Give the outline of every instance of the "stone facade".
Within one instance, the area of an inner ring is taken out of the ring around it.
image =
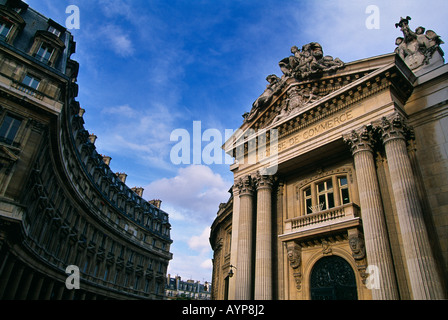
[[[78,63],[69,58],[76,48],[72,36],[66,29],[50,19],[45,18],[21,1],[0,1],[0,21],[4,37],[0,38],[0,299],[164,299],[167,266],[172,256],[168,214],[160,209],[160,201],[147,202],[142,198],[143,189],[126,187],[126,174],[112,172],[109,166],[111,158],[98,153],[95,146],[97,137],[84,129],[84,111],[76,100]],[[77,266],[80,274],[80,289],[71,289],[66,286],[67,266]]]
[[[444,64],[441,38],[433,31],[419,26],[414,33],[409,26],[410,16],[396,23],[405,36],[396,39],[397,50],[393,53],[347,63],[323,54],[322,47],[316,43],[291,48],[292,55],[279,62],[282,78],[270,74],[266,90],[254,103],[251,111],[243,115],[244,123],[224,145],[225,151],[236,159],[230,168],[234,175],[233,194],[228,204],[222,206],[212,227],[210,240],[214,251],[213,282],[215,299],[269,300],[318,299],[447,299],[448,254],[446,213],[448,209],[447,197],[448,85],[448,65]],[[222,256],[223,241],[229,241],[230,252]]]

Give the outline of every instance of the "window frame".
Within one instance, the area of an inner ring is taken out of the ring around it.
[[[352,188],[352,184],[349,177],[350,173],[346,172],[343,173],[339,173],[330,175],[316,179],[300,186],[297,190],[297,197],[299,212],[298,211],[299,216],[302,216],[316,213],[331,209],[352,203],[353,201]],[[320,209],[318,206],[320,202],[318,197],[324,195],[327,203]],[[328,188],[326,184],[324,189],[319,192],[319,186],[323,183],[327,183],[331,181],[332,188]],[[347,190],[348,195],[348,199],[344,202],[342,190]],[[333,206],[329,207],[328,199],[330,192],[332,195]],[[341,185],[341,179],[346,179],[346,185]],[[311,201],[311,205],[312,209],[308,207],[307,201]],[[311,194],[307,195],[308,190]]]
[[[2,119],[0,126],[0,133],[1,135],[1,131],[4,127],[5,122],[7,118],[11,118],[12,120],[9,124],[4,136],[0,136],[0,140],[1,142],[9,145],[13,145],[19,133],[23,123],[23,119],[10,113],[6,113]],[[13,127],[16,127],[13,138],[8,138],[10,135],[11,131]],[[14,125],[17,121],[19,125],[14,126]]]

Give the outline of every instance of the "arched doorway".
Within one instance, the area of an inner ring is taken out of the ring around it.
[[[333,255],[322,258],[315,263],[311,272],[310,281],[311,300],[357,300],[357,291],[355,275],[353,270],[349,263],[344,259],[338,256]]]

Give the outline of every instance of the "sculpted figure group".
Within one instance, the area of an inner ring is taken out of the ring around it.
[[[440,45],[444,43],[436,33],[432,30],[427,30],[425,33],[425,27],[419,26],[414,32],[409,28],[409,22],[412,18],[408,16],[405,18],[401,18],[399,22],[395,24],[396,28],[400,27],[400,29],[403,33],[403,37],[398,37],[395,43],[397,47],[395,51],[407,64],[410,68],[414,70],[424,65],[428,64],[435,51],[439,49]],[[442,50],[440,55],[443,55]]]
[[[320,44],[316,42],[311,42],[311,43],[304,45],[300,51],[296,46],[291,47],[291,52],[293,55],[283,59],[279,63],[280,68],[286,77],[294,77],[298,79],[303,79],[313,74],[333,71],[344,66],[344,63],[338,58],[333,59],[331,56],[324,56],[322,48]]]
[[[334,59],[330,56],[324,56],[322,48],[320,44],[316,42],[312,42],[303,46],[301,50],[296,46],[292,46],[291,51],[292,55],[281,60],[279,63],[280,68],[283,73],[282,79],[274,75],[270,75],[266,78],[268,84],[265,90],[253,104],[250,112],[243,115],[245,121],[250,122],[257,116],[258,112],[270,103],[274,94],[285,85],[285,80],[292,77],[301,80],[305,79],[315,74],[321,74],[325,72],[330,72],[339,69],[345,65],[339,58]],[[303,100],[309,102],[318,97],[311,92],[304,92],[296,95],[298,97],[302,96]],[[293,103],[293,108],[302,103]]]

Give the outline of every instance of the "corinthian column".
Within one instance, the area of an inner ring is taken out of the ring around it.
[[[379,280],[379,283],[373,283],[372,296],[374,300],[391,300],[399,298],[393,266],[381,198],[377,177],[373,153],[373,143],[372,132],[369,127],[364,126],[360,129],[349,134],[344,137],[345,142],[351,146],[356,171],[364,233],[365,244],[368,264],[372,266],[378,267],[378,276],[374,279]]]
[[[404,119],[398,113],[382,119],[379,128],[382,136],[389,168],[392,185],[400,228],[403,241],[404,252],[406,260],[413,297],[415,299],[444,299],[443,291],[433,255],[430,246],[428,236],[423,217],[423,214],[417,191],[416,184],[412,170],[409,156],[407,152],[406,140],[413,137],[412,130],[406,124]]]
[[[257,190],[256,238],[255,273],[255,300],[272,300],[272,193],[273,177],[268,175],[262,175],[258,174],[255,183]]]
[[[253,234],[253,183],[250,176],[246,176],[239,181],[236,185],[239,191],[240,203],[237,249],[236,282],[235,291],[235,300],[250,300],[252,291],[252,250],[253,246],[252,242]]]

